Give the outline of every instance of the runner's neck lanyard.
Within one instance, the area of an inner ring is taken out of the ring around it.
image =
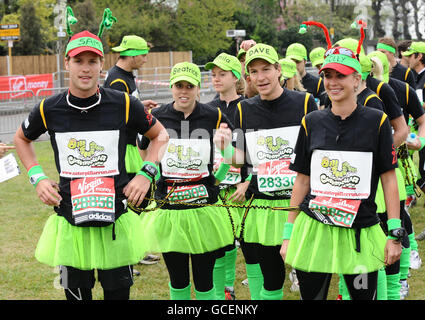
[[[71,103],[69,98],[70,96],[70,91],[68,88],[68,92],[66,96],[66,100],[69,106],[70,106],[79,110],[83,111],[87,111],[87,110],[92,108],[100,104],[101,100],[101,94],[99,89],[98,87],[96,94],[98,96],[98,100],[93,104],[87,107],[79,107]]]

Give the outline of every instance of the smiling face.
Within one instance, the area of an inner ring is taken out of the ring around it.
[[[177,110],[182,111],[189,110],[195,106],[199,91],[199,87],[192,84],[186,81],[179,81],[173,84],[171,89],[174,101],[174,106]]]
[[[100,56],[92,52],[86,51],[65,60],[65,66],[69,73],[70,80],[69,85],[70,90],[73,95],[82,98],[89,97],[96,93],[98,86],[98,79],[103,66],[103,61]]]
[[[351,101],[356,99],[356,93],[355,88],[359,88],[361,77],[358,73],[354,72],[348,75],[344,75],[341,73],[333,69],[324,69],[324,86],[327,93],[332,102],[340,102]]]
[[[272,100],[277,98],[281,95],[282,91],[279,80],[281,76],[281,68],[280,64],[275,65],[271,64],[266,61],[262,59],[256,59],[251,61],[248,66],[249,76],[253,86],[256,88],[260,96],[264,100]]]

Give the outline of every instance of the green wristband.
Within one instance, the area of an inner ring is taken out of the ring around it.
[[[157,173],[154,178],[155,180],[159,180],[160,176],[160,172],[159,168],[155,163],[148,161],[144,161],[142,164],[142,169],[146,163],[147,164],[148,164],[155,167],[157,171]],[[145,173],[141,170],[136,174],[138,175],[142,175],[146,177],[152,182],[152,178],[147,175],[149,174],[142,174]]]
[[[401,221],[400,219],[392,218],[394,219],[389,219],[387,222],[388,231],[389,230],[393,230],[399,228],[401,228]]]
[[[147,178],[150,182],[151,184],[152,182],[152,178],[146,173],[142,171],[141,170],[138,174],[137,172],[137,175],[141,175]]]
[[[251,181],[252,177],[252,174],[249,174],[247,178],[246,177],[245,181]]]
[[[292,232],[294,224],[292,223],[286,222],[284,225],[284,227],[282,239],[285,240],[289,240],[291,237]]]
[[[214,175],[214,176],[217,180],[221,182],[225,178],[227,173],[230,168],[230,165],[223,162],[222,162],[219,167],[219,168],[215,174]]]
[[[233,156],[235,152],[235,148],[233,147],[231,143],[229,143],[227,147],[223,150],[220,150],[221,154],[222,155],[224,159],[231,159]]]
[[[41,180],[48,179],[48,178],[44,173],[42,167],[39,165],[34,165],[28,170],[28,174],[30,182],[35,188]]]

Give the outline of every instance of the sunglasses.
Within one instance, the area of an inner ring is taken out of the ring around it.
[[[330,55],[339,54],[347,56],[351,58],[358,59],[355,53],[349,49],[341,47],[334,47],[336,48],[332,48],[326,51],[324,56],[325,58],[329,56]]]

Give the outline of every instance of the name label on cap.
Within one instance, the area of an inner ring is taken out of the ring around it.
[[[97,40],[89,37],[84,37],[82,38],[76,39],[78,48],[79,47],[82,46],[87,46],[95,48],[101,51],[103,51],[103,47],[101,43]]]
[[[270,49],[268,48],[258,47],[260,48],[255,48],[253,49],[248,51],[250,57],[251,56],[252,56],[256,54],[263,54],[270,55],[271,53],[270,54]]]
[[[193,74],[194,76],[198,77],[201,75],[194,69],[186,66],[184,67],[180,67],[173,69],[173,76],[181,73],[185,73],[188,72]]]

